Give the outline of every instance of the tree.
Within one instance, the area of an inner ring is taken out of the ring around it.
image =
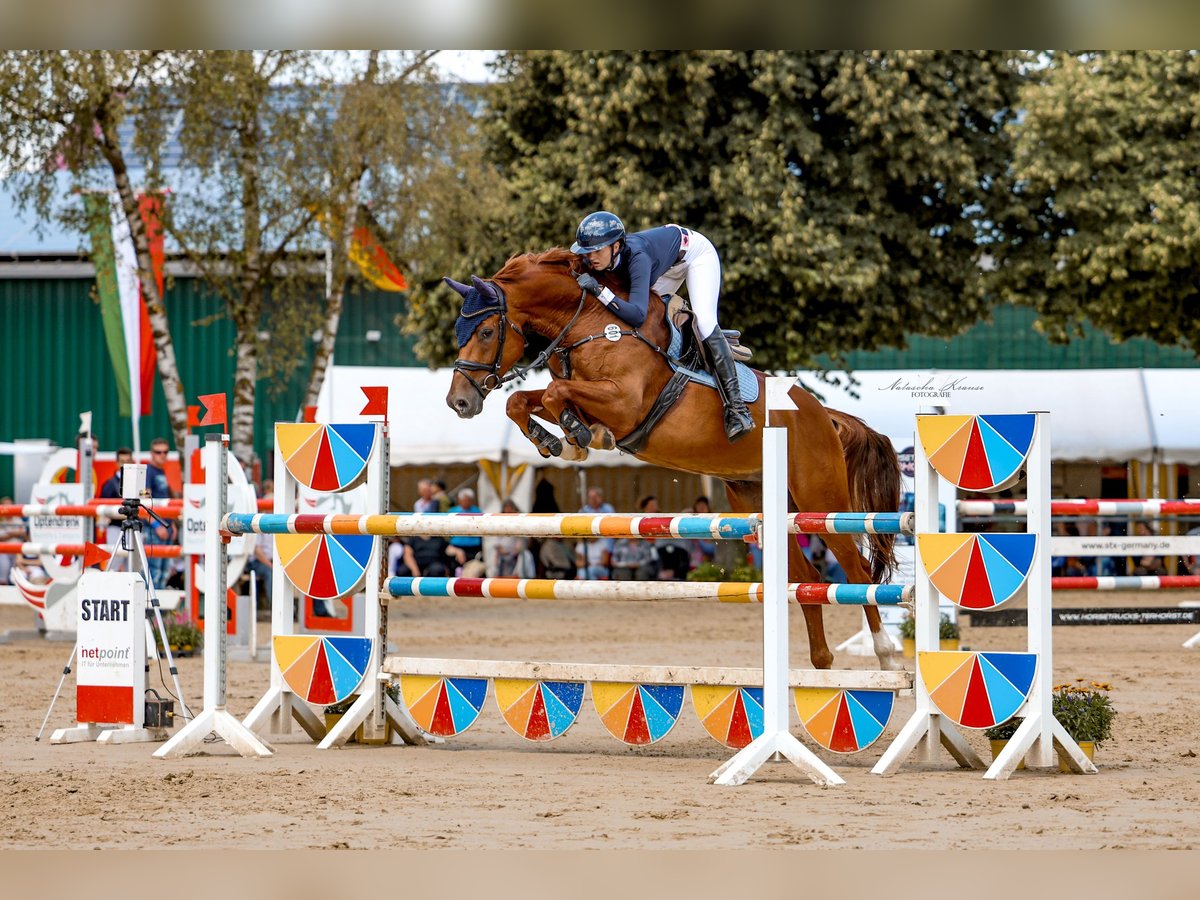
[[[320,246],[314,223],[326,189],[315,149],[321,112],[332,102],[330,81],[317,72],[312,54],[295,51],[221,51],[186,53],[168,81],[154,85],[144,103],[146,120],[165,130],[178,120],[177,143],[180,154],[173,167],[173,194],[165,215],[166,229],[205,284],[222,299],[236,330],[233,403],[229,424],[232,451],[245,461],[252,455],[255,404],[260,378],[290,375],[306,356],[307,339],[320,322],[320,289],[323,279]]]
[[[63,204],[59,171],[65,168],[69,183],[78,191],[115,190],[131,232],[138,261],[138,274],[151,325],[158,366],[176,445],[182,447],[187,428],[186,395],[180,379],[165,309],[153,273],[146,230],[138,211],[137,190],[128,147],[121,142],[118,131],[127,118],[133,118],[138,139],[133,143],[140,156],[151,152],[158,128],[137,129],[137,115],[130,115],[127,100],[162,79],[172,57],[158,52],[55,51],[6,51],[0,55],[0,168],[8,170],[8,180],[22,209],[33,209],[41,221],[54,218],[83,235],[87,230],[85,212],[76,195]],[[148,170],[143,188],[155,189],[154,173]]]
[[[568,243],[581,216],[596,208],[613,209],[632,231],[673,221],[696,228],[714,240],[724,264],[722,323],[743,329],[763,366],[796,369],[813,365],[822,354],[902,344],[907,333],[952,335],[974,323],[988,309],[979,274],[980,243],[995,239],[993,205],[1009,200],[1000,187],[1008,162],[1008,132],[1021,75],[1004,53],[735,52],[731,51],[582,53],[546,50],[503,55],[483,126],[490,160],[506,178],[509,200],[481,243],[472,243],[459,274],[492,274],[508,255]],[[452,358],[454,299],[446,292],[414,302],[413,325],[441,337],[438,346],[425,346],[435,362]]]
[[[1195,151],[1200,132],[1195,113],[1200,84],[1200,56],[1181,52],[1108,52],[1077,55],[1066,53],[1032,56],[1027,62],[1034,74],[1021,95],[1022,119],[1008,126],[1015,139],[1013,202],[1001,223],[1007,237],[997,252],[996,290],[1007,300],[1031,304],[1040,314],[1039,326],[1054,340],[1067,341],[1088,320],[1118,339],[1145,336],[1167,344],[1181,342],[1200,353],[1200,291],[1196,288],[1200,261],[1200,159]]]

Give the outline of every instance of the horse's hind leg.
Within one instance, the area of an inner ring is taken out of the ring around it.
[[[805,619],[809,642],[810,659],[815,669],[831,669],[833,661],[833,654],[829,647],[824,629],[822,606],[805,604],[800,607]],[[795,539],[789,543],[789,554],[788,565],[789,581],[807,583],[819,582],[819,574]]]
[[[859,584],[872,584],[870,571],[854,537],[846,534],[824,536],[824,540],[845,572],[849,582]],[[903,668],[901,661],[896,657],[894,646],[889,636],[883,631],[881,618],[878,607],[867,605],[863,609],[872,638],[875,652],[882,670],[898,670]]]
[[[811,663],[817,669],[828,669],[832,667],[833,655],[828,645],[824,629],[822,606],[805,604],[801,606],[807,630]],[[726,482],[725,486],[731,509],[736,512],[747,512],[760,511],[762,504],[762,490],[760,484]],[[788,582],[811,583],[819,582],[819,575],[796,540],[788,540]]]

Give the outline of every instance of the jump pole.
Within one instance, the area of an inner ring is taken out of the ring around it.
[[[197,716],[153,754],[160,759],[177,758],[201,749],[210,734],[215,733],[244,757],[268,758],[274,751],[226,709],[227,602],[225,585],[228,561],[228,546],[222,539],[220,525],[227,511],[227,457],[229,436],[225,434],[208,434],[204,450],[207,498],[205,519],[204,672],[203,709]]]
[[[710,782],[723,786],[736,786],[744,783],[766,762],[777,754],[789,760],[819,786],[840,785],[846,783],[839,775],[799,741],[789,730],[790,714],[788,675],[788,604],[786,595],[788,539],[787,512],[787,432],[785,428],[771,425],[772,411],[794,406],[787,397],[786,388],[771,392],[771,382],[789,384],[791,379],[769,378],[767,385],[767,418],[763,432],[763,519],[761,529],[763,553],[763,695],[764,729],[761,735],[710,774]]]

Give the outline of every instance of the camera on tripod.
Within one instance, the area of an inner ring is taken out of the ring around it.
[[[125,500],[134,499],[140,499],[146,488],[147,465],[143,464],[135,464],[131,463],[121,467],[118,477],[121,498]]]

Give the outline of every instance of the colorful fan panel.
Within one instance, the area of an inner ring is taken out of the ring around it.
[[[874,743],[882,734],[891,716],[895,698],[894,692],[877,690],[851,690],[832,688],[793,688],[796,709],[807,733],[820,746],[837,753],[852,753],[860,751]]]
[[[478,719],[486,698],[488,678],[447,678],[435,676],[405,675],[400,678],[401,695],[410,715],[420,728],[429,734],[442,737],[451,737],[463,733]]]
[[[525,739],[536,742],[550,741],[563,735],[576,720],[582,706],[584,687],[583,682],[545,682],[523,679],[496,679],[494,683],[496,702],[505,720],[514,731]]]
[[[278,555],[287,578],[298,591],[317,599],[335,599],[357,592],[364,582],[375,538],[368,535],[278,534],[275,538]]]
[[[1002,490],[1020,477],[1022,466],[1031,446],[1037,418],[1032,414],[1011,415],[953,415],[917,417],[918,434],[929,462],[941,477],[963,489],[985,492]]]
[[[343,702],[356,692],[362,682],[370,661],[372,649],[372,640],[364,637],[329,637],[310,635],[283,635],[272,638],[275,660],[285,681],[295,694],[316,707]]]
[[[742,749],[764,732],[763,688],[698,685],[692,685],[692,700],[698,717],[708,733],[715,739],[731,749]]]
[[[917,536],[921,562],[930,579],[939,592],[956,605],[968,609],[988,609],[1001,605],[1019,594],[1026,583],[1037,548],[1037,535],[1033,533],[951,534],[926,533]]]
[[[947,651],[920,651],[918,655],[918,667],[932,701],[939,711],[953,722],[967,728],[982,729],[1002,723],[1017,713],[1028,697],[1037,668],[1038,656],[1032,653]]]
[[[677,722],[683,704],[685,690],[683,685],[644,685],[624,683],[594,682],[592,686],[593,704],[604,726],[613,736],[627,744],[642,745],[653,743],[666,736]]]
[[[367,462],[371,455],[377,432],[377,425],[369,423],[338,424],[300,423],[278,423],[276,427],[276,441],[287,469],[299,483],[314,490],[324,492],[341,492],[359,485],[367,477]]]

